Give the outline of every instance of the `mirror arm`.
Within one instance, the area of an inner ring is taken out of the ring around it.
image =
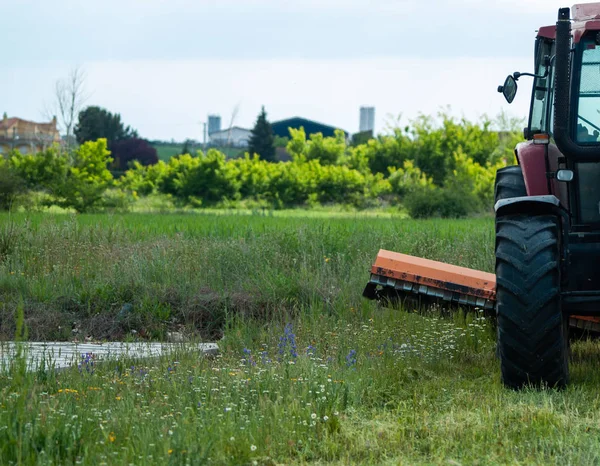
[[[515,72],[513,73],[513,77],[517,82],[520,77],[525,76],[529,76],[531,77],[543,79],[547,77],[549,73],[547,68],[545,72],[543,75],[539,75],[531,73],[527,73]]]

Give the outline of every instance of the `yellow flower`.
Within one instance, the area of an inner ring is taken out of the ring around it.
[[[78,391],[74,389],[64,388],[66,389],[60,389],[59,388],[58,393],[69,393],[78,394]]]
[[[169,448],[168,453],[170,456],[173,452],[173,450],[171,449],[170,450]]]
[[[120,396],[116,396],[115,400],[116,399],[118,401],[119,401],[123,398]]]
[[[116,436],[115,436],[114,432],[110,432],[108,438],[111,443],[115,441],[116,440]]]

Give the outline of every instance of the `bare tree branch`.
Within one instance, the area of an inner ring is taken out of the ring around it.
[[[59,127],[66,136],[67,150],[70,146],[73,135],[73,131],[79,114],[89,96],[85,90],[86,73],[84,69],[79,66],[72,68],[67,77],[59,80],[55,83],[54,98],[51,106],[46,108],[45,113],[48,118],[57,118]]]

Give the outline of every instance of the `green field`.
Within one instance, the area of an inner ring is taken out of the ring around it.
[[[157,151],[158,159],[166,162],[172,157],[179,154],[183,148],[183,144],[151,144]]]
[[[71,371],[26,373],[18,362],[0,382],[0,464],[435,464],[597,464],[600,460],[599,344],[593,341],[573,341],[571,385],[565,390],[508,391],[501,386],[492,325],[478,314],[447,316],[381,308],[360,298],[370,265],[380,247],[489,271],[493,271],[493,218],[417,221],[350,214],[333,217],[290,215],[229,215],[221,213],[197,215],[21,215],[0,217],[0,329],[5,339],[15,332],[15,317],[23,311],[30,339],[70,339],[89,335],[96,339],[163,338],[165,330],[177,330],[195,339],[220,339],[221,355],[203,359],[188,351],[156,361],[125,360],[93,366],[89,360]]]
[[[185,144],[179,144],[173,143],[175,144],[151,144],[157,151],[158,159],[167,162],[173,156],[180,154]],[[233,158],[239,156],[242,151],[238,148],[224,147],[216,147],[216,149],[225,154],[229,158]]]

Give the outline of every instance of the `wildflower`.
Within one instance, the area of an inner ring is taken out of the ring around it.
[[[114,398],[118,401],[119,401],[123,398],[121,396],[117,396]]]
[[[115,436],[114,432],[110,432],[108,438],[111,443],[115,441],[116,440],[116,436]]]
[[[324,416],[323,417],[323,421],[327,422],[329,419],[330,418],[326,415]]]
[[[251,445],[250,448],[251,451],[253,452],[257,450],[257,446],[253,445]]]
[[[306,354],[309,356],[314,356],[316,352],[316,348],[312,345],[309,345],[306,350]]]
[[[284,329],[284,336],[280,337],[280,340],[278,345],[279,353],[280,357],[283,357],[289,343],[289,347],[290,354],[292,358],[297,358],[297,348],[295,339],[295,335],[293,332],[292,324],[288,323]]]
[[[244,348],[243,351],[246,356],[244,359],[245,362],[249,365],[255,366],[256,364],[251,354],[251,350],[246,348]]]
[[[169,456],[170,455],[173,453],[173,449],[169,449],[168,452]]]
[[[357,361],[357,356],[356,358],[357,353],[356,350],[352,349],[346,357],[347,368],[355,365]]]
[[[311,415],[311,419],[315,419],[317,418],[317,414],[316,413],[312,413]]]
[[[64,389],[60,389],[59,388],[58,393],[67,393],[78,394],[78,391],[76,389],[72,389],[66,388]]]
[[[171,437],[173,435],[173,431],[171,430],[169,430],[168,433]]]
[[[267,351],[260,351],[261,359],[262,364],[266,364],[271,362],[272,361],[268,358],[268,354]]]
[[[233,437],[229,437],[231,438],[229,439],[231,442],[235,441],[235,437],[231,436]]]
[[[81,361],[78,365],[78,370],[82,375],[84,371],[90,375],[94,373],[94,361],[95,357],[93,353],[90,352],[86,353],[81,353]]]

